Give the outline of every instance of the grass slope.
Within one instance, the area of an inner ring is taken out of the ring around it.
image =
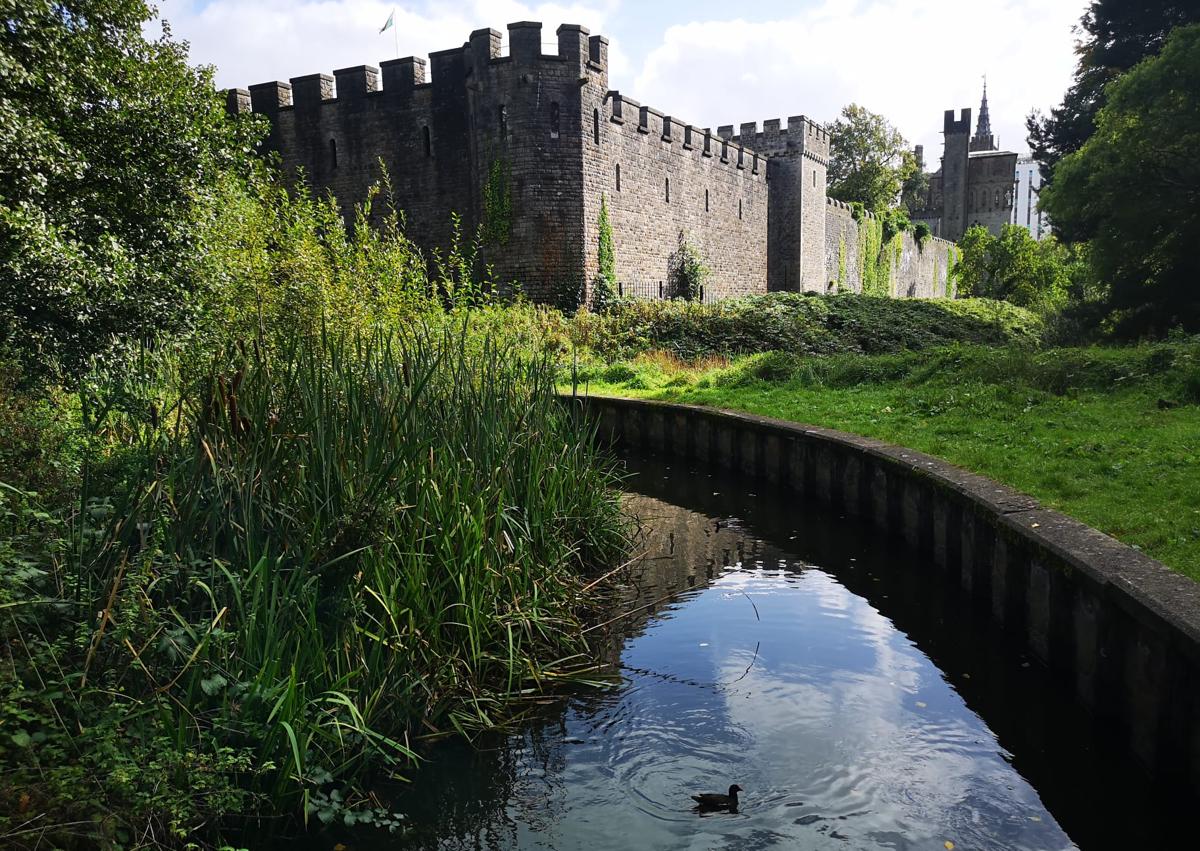
[[[741,410],[858,433],[921,450],[1013,486],[1140,549],[1196,580],[1200,577],[1200,345],[1195,342],[1130,348],[1057,349],[1037,353],[1017,348],[948,347],[928,352],[873,356],[854,355],[809,359],[775,353],[738,359],[731,363],[690,366],[663,355],[582,370],[580,376],[594,393],[651,397]]]

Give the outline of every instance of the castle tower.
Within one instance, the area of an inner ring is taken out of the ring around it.
[[[990,119],[987,98],[986,78],[985,76],[978,124],[974,135],[970,142],[969,152],[982,151],[993,151],[998,149],[990,125]]]
[[[967,226],[967,211],[968,173],[971,125],[971,109],[960,109],[960,117],[956,121],[954,110],[945,110],[944,115],[944,153],[942,163],[942,190],[943,204],[941,237],[955,242],[963,235]]]

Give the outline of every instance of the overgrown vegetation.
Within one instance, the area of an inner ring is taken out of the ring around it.
[[[592,392],[654,397],[740,410],[854,432],[922,450],[1011,485],[1136,547],[1200,581],[1200,508],[1193,497],[1200,489],[1200,338],[1144,346],[1041,349],[1023,346],[952,346],[923,351],[869,355],[849,353],[819,359],[780,351],[706,362],[682,361],[653,351],[629,361],[586,363],[578,372]]]
[[[1071,297],[1081,300],[1093,294],[1087,292],[1089,278],[1086,254],[1079,249],[1071,250],[1063,246],[1052,235],[1037,241],[1024,226],[1005,224],[999,236],[993,236],[986,228],[976,225],[968,229],[959,243],[961,254],[951,271],[956,281],[959,294],[1001,300],[1046,314],[1063,309]]]
[[[1035,345],[1043,328],[1042,321],[1031,312],[1000,302],[975,299],[965,301],[865,298],[853,294],[833,295],[775,293],[705,304],[680,301],[619,301],[604,316],[581,311],[565,330],[572,343],[592,350],[605,360],[617,360],[660,348],[684,359],[775,351],[804,355],[826,355],[850,352],[877,353],[924,349],[956,341],[994,345],[1013,343]]]
[[[711,273],[700,253],[687,239],[684,233],[680,232],[675,250],[670,257],[668,273],[672,297],[689,301],[697,301],[701,300],[704,285]]]

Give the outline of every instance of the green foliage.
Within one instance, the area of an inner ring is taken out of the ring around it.
[[[593,309],[603,312],[617,295],[616,257],[612,229],[605,197],[602,193],[597,223],[598,237],[597,255],[598,265],[598,273],[593,290]]]
[[[217,187],[218,211],[205,229],[202,274],[212,287],[198,318],[199,345],[210,346],[278,331],[316,333],[328,324],[347,331],[394,323],[437,309],[436,289],[428,280],[425,260],[404,234],[400,214],[387,201],[391,196],[387,175],[352,211],[349,229],[333,196],[315,198],[302,183],[290,191],[261,169],[245,177],[227,175]],[[473,257],[465,258],[455,242],[446,261],[439,253],[437,290],[451,301],[468,299],[485,286],[472,275]],[[377,209],[382,195],[384,210]]]
[[[710,274],[710,270],[704,262],[698,250],[688,242],[683,232],[680,232],[676,249],[669,259],[669,277],[672,297],[692,301],[700,300],[703,285]]]
[[[484,245],[493,246],[503,246],[507,244],[511,233],[512,219],[511,177],[507,162],[499,158],[494,158],[490,164],[487,182],[484,187],[483,199],[484,203],[484,219],[482,224],[480,237]]]
[[[968,229],[959,243],[960,257],[951,270],[959,294],[1001,300],[1045,313],[1062,307],[1067,301],[1073,281],[1083,276],[1085,270],[1076,257],[1053,237],[1035,240],[1024,227],[1007,224],[1002,227],[1000,236],[993,236],[986,228],[976,225]]]
[[[188,67],[186,46],[164,36],[148,42],[142,32],[153,13],[142,0],[82,0],[70,3],[33,0],[5,3],[0,38],[0,344],[21,360],[27,378],[82,374],[92,356],[105,355],[162,331],[188,328],[208,283],[201,273],[203,224],[216,213],[220,177],[250,152],[260,123],[228,121],[208,71]]]
[[[1096,131],[1078,151],[1062,159],[1055,171],[1053,184],[1043,190],[1041,204],[1056,226],[1091,240],[1091,262],[1097,278],[1111,286],[1110,306],[1119,311],[1124,333],[1162,332],[1176,323],[1192,330],[1200,329],[1200,253],[1200,162],[1195,155],[1200,146],[1200,28],[1200,24],[1177,29],[1156,57],[1147,59],[1106,88],[1106,105],[1098,112]]]
[[[904,155],[909,161],[905,167],[905,175],[902,183],[900,205],[910,213],[915,213],[926,208],[929,194],[929,174],[924,171],[923,164],[918,162],[914,152],[906,150]]]
[[[957,341],[994,345],[1015,342],[1034,344],[1042,329],[1041,321],[1027,311],[1000,302],[864,298],[855,294],[833,295],[775,293],[705,304],[676,301],[620,301],[604,316],[582,312],[573,319],[568,331],[574,343],[596,352],[602,359],[615,360],[654,350],[664,350],[685,359],[753,353],[777,350],[800,355],[830,355],[845,352],[875,353],[927,348]]]
[[[917,169],[915,161],[902,135],[883,117],[854,103],[843,108],[840,119],[825,125],[830,135],[830,162],[828,167],[829,195],[838,200],[861,203],[868,211],[884,210],[893,206],[899,201],[901,189]]]
[[[913,236],[918,248],[923,248],[926,242],[928,241],[932,234],[930,227],[926,222],[916,222],[913,227]]]
[[[298,811],[306,804],[345,823],[389,820],[354,791],[372,768],[401,769],[412,761],[411,736],[483,728],[505,717],[510,698],[570,674],[589,658],[574,617],[585,572],[610,565],[624,549],[625,531],[609,473],[592,448],[592,433],[554,395],[555,364],[473,330],[467,318],[399,333],[302,333],[227,348],[198,378],[188,378],[170,347],[156,349],[136,390],[143,405],[106,403],[131,393],[127,375],[96,376],[96,402],[85,423],[95,448],[71,501],[57,509],[9,487],[0,490],[0,642],[9,676],[0,689],[0,835],[33,817],[44,828],[41,843],[54,847],[76,833],[96,845],[148,834],[167,844],[213,840],[227,815]]]
[[[1027,119],[1030,149],[1051,184],[1056,166],[1062,158],[1079,150],[1095,131],[1098,113],[1108,100],[1107,84],[1159,51],[1174,28],[1200,22],[1200,6],[1190,0],[1092,0],[1080,21],[1081,38],[1076,51],[1079,58],[1074,79],[1061,104],[1044,117],[1035,111]],[[1074,232],[1069,224],[1055,222],[1056,231],[1069,243],[1085,237]]]

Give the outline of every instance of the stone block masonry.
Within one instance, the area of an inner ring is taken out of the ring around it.
[[[519,21],[508,26],[509,50],[504,56],[499,31],[477,29],[462,46],[431,53],[428,60],[412,57],[256,85],[226,93],[230,112],[258,112],[271,120],[265,151],[277,153],[287,178],[335,195],[347,215],[386,171],[410,238],[429,256],[451,245],[451,213],[459,215],[468,240],[478,227],[485,236],[481,256],[502,283],[514,282],[533,299],[562,303],[589,297],[598,275],[598,222],[601,199],[605,198],[613,230],[618,280],[626,293],[646,297],[672,297],[671,271],[683,242],[694,248],[711,271],[704,300],[776,290],[824,291],[839,277],[829,251],[831,225],[843,239],[852,229],[826,209],[829,133],[804,116],[739,126],[710,131],[608,90],[608,40],[574,24],[558,26],[556,52],[542,53],[542,24]],[[915,245],[898,260],[896,295],[935,295],[938,274]]]

